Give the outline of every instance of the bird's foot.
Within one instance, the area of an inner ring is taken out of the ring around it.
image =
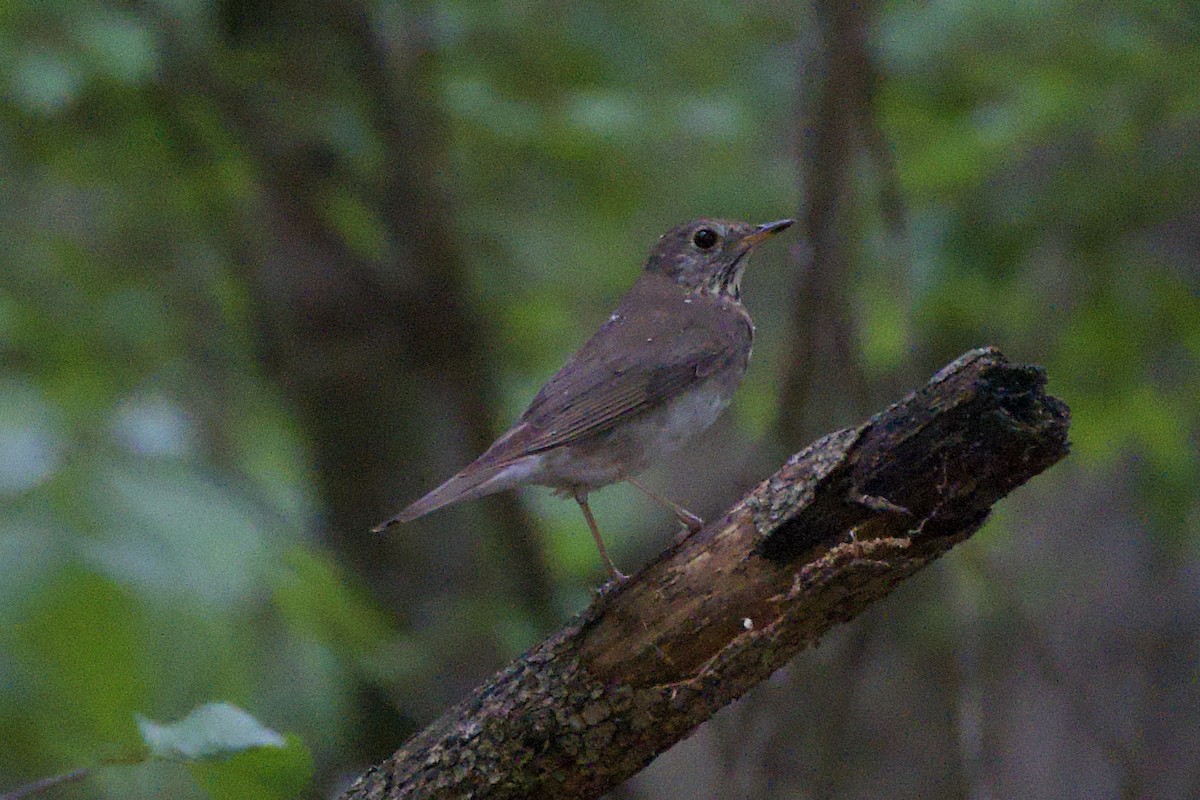
[[[705,521],[701,518],[681,508],[677,514],[677,518],[681,525],[681,529],[676,534],[673,539],[673,545],[677,546],[681,544],[704,527]]]
[[[595,590],[598,598],[605,598],[629,580],[629,576],[614,569],[609,575],[609,579]]]
[[[692,533],[697,532],[703,528],[705,524],[705,520],[681,507],[677,510],[677,519]]]

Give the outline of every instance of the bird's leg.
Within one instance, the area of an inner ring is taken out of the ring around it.
[[[608,555],[596,522],[587,502],[587,492],[580,490],[575,490],[574,496],[584,515],[599,551],[602,561],[613,581],[619,583],[627,579],[626,575],[617,570]]]
[[[698,531],[705,525],[704,520],[684,508],[678,504],[655,492],[631,477],[625,477],[626,481],[664,508],[672,512],[681,523],[686,526],[692,534]]]

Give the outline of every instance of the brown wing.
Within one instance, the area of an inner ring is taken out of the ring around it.
[[[611,371],[597,370],[602,381],[593,385],[590,391],[569,397],[564,396],[565,402],[548,405],[544,413],[523,421],[538,432],[523,443],[524,454],[531,454],[574,442],[586,437],[606,431],[620,423],[656,407],[683,391],[701,376],[711,371],[713,362],[721,356],[713,352],[702,352],[680,363],[661,365],[652,370],[629,370],[615,376]]]
[[[479,460],[493,463],[507,461],[569,444],[604,432],[663,404],[732,360],[743,358],[753,331],[746,316],[707,298],[693,298],[687,309],[687,325],[679,324],[685,296],[672,282],[645,274],[628,294],[614,315],[541,390],[510,432],[502,438]],[[644,348],[654,348],[654,357],[646,358]]]

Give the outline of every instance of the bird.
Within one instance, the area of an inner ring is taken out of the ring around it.
[[[624,480],[673,513],[693,533],[704,524],[700,518],[636,480],[636,474],[708,427],[728,405],[748,366],[755,328],[741,300],[741,282],[749,257],[758,245],[793,224],[789,218],[758,225],[737,221],[701,218],[670,228],[654,245],[638,278],[597,332],[547,381],[515,423],[475,460],[440,485],[373,529],[377,533],[394,524],[409,522],[445,506],[524,485],[543,485],[578,503],[612,583],[627,579],[611,561],[587,498],[593,490]]]

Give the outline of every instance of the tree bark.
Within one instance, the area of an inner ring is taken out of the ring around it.
[[[971,350],[941,371],[925,386],[858,427],[829,434],[795,455],[718,519],[660,556],[638,575],[605,594],[567,626],[520,658],[350,787],[342,798],[593,798],[618,785],[721,708],[764,679],[838,623],[852,619],[908,577],[978,530],[996,501],[1066,455],[1069,412],[1064,403],[1044,393],[1045,376],[1039,368],[1010,364],[996,349]]]

